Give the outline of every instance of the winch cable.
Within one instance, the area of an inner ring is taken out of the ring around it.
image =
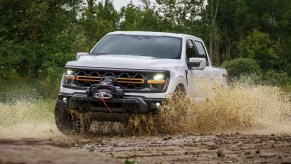
[[[112,112],[112,111],[109,106],[108,106],[106,102],[102,96],[99,96],[99,98],[103,103],[109,111],[111,114]]]

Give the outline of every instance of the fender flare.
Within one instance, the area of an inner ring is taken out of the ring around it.
[[[186,79],[184,77],[180,76],[173,82],[172,86],[171,84],[170,92],[174,92],[176,90],[177,86],[182,84],[184,86],[185,92],[186,90],[186,85],[187,87]]]

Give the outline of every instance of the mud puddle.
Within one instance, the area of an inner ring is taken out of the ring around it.
[[[104,157],[105,162],[123,162],[127,160],[139,163],[191,163],[232,162],[286,163],[291,161],[291,103],[289,95],[275,87],[241,84],[236,84],[228,88],[212,88],[203,100],[192,98],[196,96],[185,98],[180,96],[171,98],[162,106],[160,115],[134,116],[130,119],[130,124],[126,127],[120,124],[98,123],[91,127],[92,133],[88,135],[64,136],[56,129],[53,112],[54,102],[45,100],[37,101],[18,101],[11,104],[0,104],[0,163],[73,163],[77,161],[84,163],[95,162]]]

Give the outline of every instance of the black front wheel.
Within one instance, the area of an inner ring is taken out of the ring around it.
[[[179,84],[176,88],[174,92],[176,94],[184,96],[186,95],[186,91],[184,86],[181,84]]]
[[[55,119],[56,125],[59,131],[64,134],[67,135],[73,135],[83,133],[88,133],[89,129],[91,125],[91,122],[88,120],[81,121],[80,117],[70,113],[67,109],[61,108],[60,106],[56,105],[55,110]]]

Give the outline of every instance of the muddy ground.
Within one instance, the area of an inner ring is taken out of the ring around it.
[[[267,135],[256,135],[233,133],[235,134],[205,135],[196,135],[192,134],[176,135],[148,136],[122,136],[109,134],[98,135],[93,133],[89,136],[69,137],[59,137],[48,139],[19,139],[15,140],[7,139],[0,140],[0,163],[79,163],[124,163],[126,160],[138,163],[221,163],[291,163],[291,136],[287,135],[277,135],[273,134]]]
[[[229,89],[216,89],[215,94],[211,94],[204,102],[194,99],[169,99],[160,109],[160,116],[133,116],[128,125],[106,123],[96,124],[91,129],[92,133],[88,135],[70,136],[64,136],[56,129],[53,109],[55,101],[42,100],[26,101],[18,101],[10,104],[0,103],[0,164],[23,163],[110,163],[287,163],[291,163],[291,95],[283,93],[277,87],[236,85]]]

